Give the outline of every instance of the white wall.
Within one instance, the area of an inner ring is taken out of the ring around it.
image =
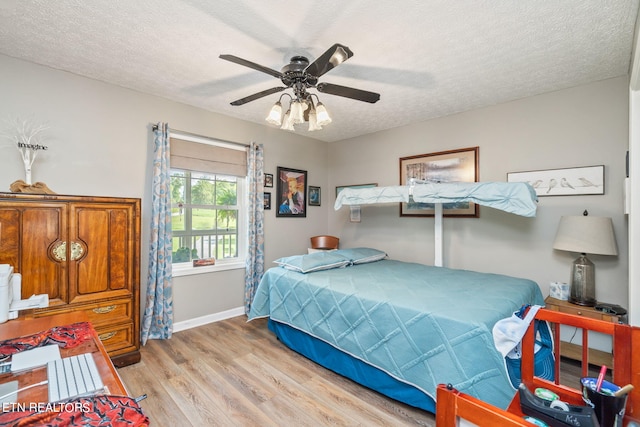
[[[399,181],[399,158],[414,155],[468,147],[479,146],[480,181],[505,181],[508,172],[600,165],[605,165],[605,195],[553,197],[540,197],[536,219],[523,218],[488,208],[480,208],[480,218],[444,218],[445,266],[500,273],[529,278],[537,281],[546,296],[550,281],[569,281],[570,265],[577,255],[553,250],[552,245],[559,219],[563,215],[580,215],[585,208],[591,215],[612,217],[619,250],[618,257],[589,256],[596,265],[596,295],[599,300],[628,306],[628,254],[627,225],[622,202],[625,158],[628,142],[628,82],[626,78],[617,78],[476,110],[331,144],[329,150],[330,186],[376,182],[380,185],[397,185]],[[330,231],[341,238],[341,246],[373,246],[387,251],[392,258],[432,264],[434,255],[433,234],[433,218],[400,218],[398,206],[362,206],[362,223],[350,223],[347,207],[330,215]]]
[[[133,197],[142,198],[141,280],[143,301],[147,274],[150,203],[150,164],[153,147],[150,128],[153,123],[165,121],[173,128],[197,134],[244,143],[255,141],[265,145],[265,172],[275,174],[278,165],[308,171],[309,184],[327,189],[327,143],[290,133],[230,118],[175,102],[0,55],[0,132],[11,130],[6,121],[18,117],[49,125],[47,144],[50,150],[40,153],[33,166],[33,181],[42,181],[59,194]],[[176,322],[240,307],[243,303],[244,269],[174,279],[174,309]],[[265,212],[265,252],[267,267],[278,257],[306,251],[309,244],[309,236],[327,232],[326,202],[320,207],[310,207],[306,218],[275,218],[275,210]],[[0,191],[9,191],[9,184],[18,179],[24,179],[24,170],[16,146],[0,139]],[[270,106],[266,101],[265,114]],[[272,192],[275,203],[275,186]]]

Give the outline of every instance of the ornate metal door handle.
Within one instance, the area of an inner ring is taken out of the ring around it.
[[[66,256],[67,242],[65,241],[59,241],[53,246],[51,251],[53,258],[57,261],[62,262],[66,261]]]
[[[83,256],[84,252],[84,247],[78,242],[73,241],[75,242],[71,242],[71,254],[70,259],[73,261],[80,259]]]
[[[52,249],[52,254],[55,260],[62,262],[67,261],[67,241],[60,241],[55,244]],[[73,241],[71,244],[71,249],[70,260],[74,261],[79,259],[83,256],[85,251],[84,247],[81,243]]]

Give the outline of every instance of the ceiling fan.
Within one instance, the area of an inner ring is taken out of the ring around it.
[[[313,88],[322,93],[340,96],[371,103],[375,103],[380,99],[380,95],[376,93],[329,83],[318,83],[318,78],[353,56],[353,52],[346,46],[339,44],[335,44],[325,52],[312,63],[304,56],[295,56],[291,58],[290,63],[286,65],[279,71],[269,68],[233,55],[225,54],[218,56],[222,59],[242,65],[270,75],[280,79],[284,86],[274,87],[231,102],[231,105],[238,106],[286,89],[291,88],[298,99],[307,99],[309,95],[306,89]]]

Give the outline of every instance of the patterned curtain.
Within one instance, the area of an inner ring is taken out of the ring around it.
[[[171,217],[170,182],[170,154],[169,129],[167,123],[159,123],[154,132],[154,147],[152,200],[153,206],[152,211],[148,279],[146,293],[146,305],[142,323],[141,336],[142,345],[146,344],[147,339],[166,339],[171,337],[173,325],[172,280],[172,240]]]
[[[264,271],[264,206],[263,202],[264,180],[263,172],[264,170],[264,152],[262,144],[252,143],[248,150],[248,169],[247,178],[249,199],[248,214],[248,234],[249,238],[245,274],[245,296],[244,301],[245,313],[248,315],[257,286],[261,279]]]

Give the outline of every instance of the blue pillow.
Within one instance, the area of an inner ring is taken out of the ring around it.
[[[273,262],[284,268],[306,274],[311,272],[345,267],[351,263],[350,259],[335,253],[338,251],[333,251],[331,252],[318,252],[309,254],[292,256],[281,258]]]
[[[350,260],[353,265],[361,264],[378,261],[383,259],[387,257],[387,254],[384,252],[376,249],[370,248],[363,247],[357,248],[342,249],[332,252],[341,255]]]

